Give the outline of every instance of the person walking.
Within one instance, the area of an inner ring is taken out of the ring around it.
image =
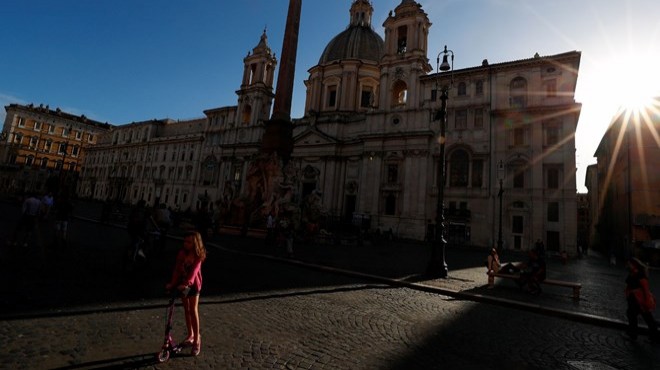
[[[67,248],[67,238],[68,226],[71,216],[73,210],[73,206],[67,194],[65,193],[56,199],[54,204],[55,220],[55,249],[59,250]]]
[[[494,275],[498,273],[501,265],[500,264],[499,256],[496,248],[491,248],[491,252],[487,258],[487,264],[488,284],[488,288],[490,289],[494,288],[494,280],[495,276]]]
[[[14,246],[18,243],[22,243],[24,247],[28,247],[28,243],[32,233],[37,226],[38,217],[39,217],[42,205],[41,201],[32,194],[30,193],[22,203],[21,214],[18,224],[13,234],[12,243]],[[22,242],[18,240],[22,238]]]
[[[188,334],[182,345],[188,346],[192,346],[191,355],[195,356],[199,355],[201,348],[200,323],[198,305],[199,307],[199,298],[202,287],[202,273],[201,266],[206,258],[206,251],[200,232],[194,231],[189,233],[184,237],[183,246],[177,255],[175,265],[170,282],[166,284],[166,290],[171,291],[174,287],[182,293],[182,303],[184,307],[185,321]]]
[[[276,221],[274,213],[274,211],[270,211],[267,217],[266,222],[267,235],[266,236],[266,245],[273,245],[276,237]]]
[[[651,340],[656,342],[660,341],[660,337],[658,333],[658,326],[652,314],[656,306],[655,299],[650,290],[648,277],[647,268],[638,258],[631,258],[628,262],[629,273],[626,279],[625,295],[627,304],[627,315],[628,323],[627,336],[632,340],[636,340],[638,333],[638,317],[640,314],[646,323],[649,330],[649,336]]]
[[[143,200],[139,200],[136,205],[132,209],[130,213],[127,225],[127,229],[131,242],[130,240],[129,252],[133,259],[137,255],[143,258],[147,258],[141,244],[144,242],[146,235],[147,219],[148,217],[146,207],[146,202]]]

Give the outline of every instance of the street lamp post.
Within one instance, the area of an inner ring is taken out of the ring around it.
[[[434,121],[439,121],[440,127],[440,151],[438,181],[438,197],[436,209],[436,226],[435,235],[432,241],[432,250],[431,259],[427,268],[427,275],[435,277],[447,278],[448,272],[448,267],[445,258],[445,251],[447,243],[445,236],[444,199],[445,173],[445,151],[447,110],[448,88],[444,87],[440,96],[441,106],[434,116]],[[437,61],[437,72],[439,76],[440,71],[448,71],[453,70],[454,53],[445,46],[444,50],[438,54]],[[451,55],[451,65],[448,63],[448,55]],[[443,58],[442,63],[440,63],[440,54],[443,54]],[[438,87],[437,79],[436,81],[436,92]]]
[[[503,183],[505,172],[502,160],[499,161],[498,170],[499,190],[498,194],[499,200],[499,226],[497,246],[498,253],[501,253],[503,247],[502,230],[502,199],[504,190],[503,189]]]

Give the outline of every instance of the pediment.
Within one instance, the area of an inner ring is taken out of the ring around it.
[[[332,137],[317,130],[313,129],[310,129],[303,132],[294,138],[294,146],[314,146],[323,145],[334,144],[338,143],[338,140]]]

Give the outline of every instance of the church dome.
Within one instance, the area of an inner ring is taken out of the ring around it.
[[[379,62],[384,54],[384,41],[370,26],[362,25],[351,25],[345,30],[333,38],[326,47],[319,60],[319,64],[326,64],[333,61],[348,59],[358,59]]]

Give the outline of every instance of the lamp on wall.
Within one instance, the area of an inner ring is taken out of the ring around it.
[[[427,275],[435,277],[447,278],[448,272],[448,267],[445,258],[445,251],[447,243],[445,236],[444,201],[445,169],[445,152],[447,111],[448,87],[443,87],[441,97],[441,106],[434,116],[434,121],[439,121],[440,127],[440,151],[438,181],[438,197],[436,209],[436,225],[435,234],[431,241],[432,247],[432,252],[430,261],[427,268]],[[436,92],[438,88],[438,79],[440,72],[453,71],[454,51],[448,50],[446,44],[444,50],[438,54],[437,61]],[[444,55],[440,64],[440,55]],[[448,60],[449,56],[451,56],[451,65]]]

